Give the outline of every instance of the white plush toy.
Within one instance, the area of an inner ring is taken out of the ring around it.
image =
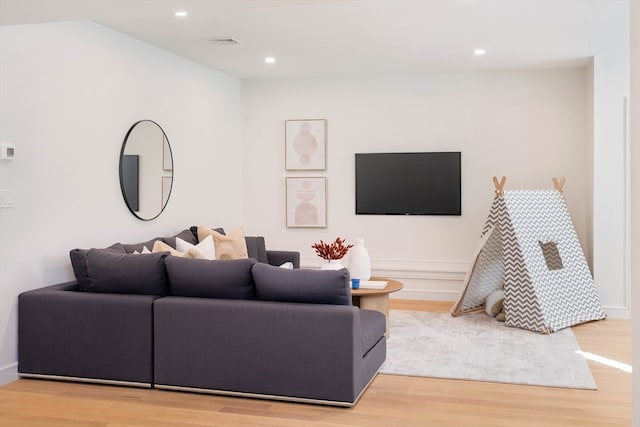
[[[504,291],[501,289],[493,292],[486,298],[485,305],[485,311],[489,316],[494,317],[499,321],[505,321],[504,306]]]

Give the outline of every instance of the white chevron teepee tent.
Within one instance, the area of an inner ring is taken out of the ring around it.
[[[605,318],[599,296],[578,239],[562,194],[563,179],[559,182],[554,178],[555,190],[522,190],[504,191],[505,177],[500,182],[494,177],[496,195],[482,233],[482,240],[473,265],[466,277],[462,292],[451,310],[453,316],[483,309],[488,295],[504,286],[504,309],[506,317],[506,325],[544,333],[549,333],[577,324]]]

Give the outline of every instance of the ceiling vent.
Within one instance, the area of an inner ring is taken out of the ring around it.
[[[210,39],[209,42],[216,45],[240,45],[244,44],[242,41],[233,37],[227,37],[225,38],[218,38]]]

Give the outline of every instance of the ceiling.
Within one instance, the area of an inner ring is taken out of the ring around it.
[[[370,73],[407,73],[449,70],[478,70],[482,69],[580,66],[586,64],[590,57],[604,53],[628,54],[629,34],[628,13],[630,0],[0,0],[0,26],[76,20],[91,20],[210,67],[242,79],[262,78],[325,76]],[[236,45],[213,45],[209,39],[235,37],[244,43]],[[475,56],[472,52],[477,48],[487,49],[484,56]],[[276,57],[274,65],[264,63],[265,56]],[[182,9],[189,14],[181,19],[173,15]]]

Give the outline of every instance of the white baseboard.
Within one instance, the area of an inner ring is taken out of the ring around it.
[[[17,362],[16,362],[0,368],[0,386],[7,384],[14,381],[18,379],[17,370],[17,366],[18,366]]]
[[[452,303],[458,299],[459,293],[454,291],[443,291],[423,289],[404,289],[396,293],[390,295],[390,299],[399,299],[423,301],[451,301]]]
[[[629,307],[617,306],[604,306],[604,310],[606,315],[610,318],[623,319],[631,319],[631,311]]]
[[[468,270],[471,264],[467,262],[430,260],[426,261],[417,260],[375,259],[372,262],[372,276],[379,277],[385,277],[397,280],[403,283],[404,287],[401,291],[390,295],[391,298],[437,301],[455,301],[458,297]],[[317,257],[303,257],[301,261],[301,268],[319,268],[323,261]]]

